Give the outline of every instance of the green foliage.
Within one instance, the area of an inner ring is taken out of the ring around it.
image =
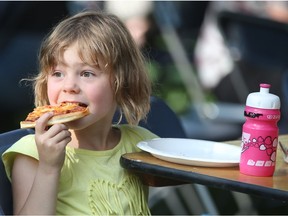
[[[191,102],[188,94],[178,72],[173,64],[161,65],[156,62],[151,61],[148,67],[150,76],[154,85],[153,86],[153,94],[161,98],[178,114],[184,113],[188,108]]]

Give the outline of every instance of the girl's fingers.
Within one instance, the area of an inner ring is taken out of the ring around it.
[[[51,138],[59,134],[60,133],[62,135],[66,135],[64,134],[66,133],[62,134],[61,133],[63,131],[67,131],[69,132],[69,134],[65,134],[71,136],[70,135],[70,132],[68,130],[68,127],[64,124],[54,124],[56,125],[52,125],[49,129],[49,134],[51,135],[49,135]]]
[[[41,145],[42,146],[41,148],[45,149],[50,148],[54,149],[63,148],[71,141],[71,134],[68,128],[65,124],[58,124],[52,125],[48,130],[47,128],[47,124],[49,120],[53,115],[53,112],[43,114],[36,122],[35,131],[35,137],[39,149]]]
[[[36,121],[35,131],[42,134],[43,133],[46,131],[47,125],[48,122],[51,117],[53,117],[53,112],[49,112],[44,114]]]
[[[58,134],[57,132],[54,136],[53,134],[51,138],[50,141],[53,143],[59,143],[63,141],[63,140],[67,141],[65,140],[69,140],[70,143],[71,139],[71,132],[67,129],[63,128],[63,129],[59,131],[58,129]],[[50,130],[53,130],[53,128],[50,128]],[[53,133],[53,132],[51,133],[52,135]]]

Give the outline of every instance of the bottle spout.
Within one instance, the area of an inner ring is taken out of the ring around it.
[[[261,85],[260,83],[260,92],[263,93],[269,93],[269,92],[271,85],[270,84],[266,84],[262,83]]]

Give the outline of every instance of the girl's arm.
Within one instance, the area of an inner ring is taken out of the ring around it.
[[[45,171],[41,169],[38,162],[34,159],[23,155],[18,155],[14,162],[12,174],[13,201],[14,214],[22,214],[37,215],[44,214],[46,215],[55,214],[58,182],[60,173],[45,173]]]
[[[13,203],[14,205],[14,214],[35,214],[39,215],[41,214],[50,215],[56,213],[56,208],[58,188],[58,184],[62,167],[65,159],[65,147],[71,140],[71,135],[67,127],[63,124],[54,125],[49,130],[45,130],[48,119],[53,115],[51,114],[44,114],[37,122],[35,129],[35,136],[39,157],[39,161],[27,156],[22,155],[18,155],[15,159],[12,172]]]

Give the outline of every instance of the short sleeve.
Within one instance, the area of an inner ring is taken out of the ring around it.
[[[39,159],[38,154],[38,153],[35,141],[35,135],[33,134],[34,135],[29,135],[25,136],[12,145],[12,146],[3,153],[2,158],[7,176],[11,182],[11,176],[14,160],[17,154],[22,154],[36,159],[37,160]]]

